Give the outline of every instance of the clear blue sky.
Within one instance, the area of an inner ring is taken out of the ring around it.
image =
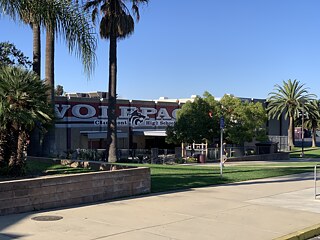
[[[275,84],[281,84],[283,80],[292,79],[297,79],[308,87],[310,92],[320,96],[320,0],[183,0],[150,0],[149,4],[141,7],[141,21],[136,24],[134,34],[127,39],[120,41],[118,45],[118,86],[117,90],[120,97],[131,99],[156,99],[163,95],[172,98],[185,98],[195,94],[202,95],[206,90],[216,97],[220,97],[227,93],[241,97],[266,98],[268,93],[272,91]],[[69,54],[64,42],[58,41],[56,49],[56,64],[55,71],[56,83],[64,86],[66,92],[107,91],[108,79],[108,42],[104,40],[98,40],[97,65],[92,78],[89,81],[83,73],[83,68],[80,61],[74,56]],[[32,57],[32,33],[28,26],[17,24],[3,17],[0,20],[0,41],[11,41],[28,56]]]

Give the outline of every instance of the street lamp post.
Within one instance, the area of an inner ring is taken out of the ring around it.
[[[220,147],[221,145],[220,150],[220,175],[222,178],[223,174],[223,146],[224,148],[223,143],[223,139],[224,123],[224,118],[222,115],[220,118]]]
[[[301,157],[304,157],[304,104],[302,107],[302,126],[301,131],[302,129],[302,136],[301,134],[302,138],[302,144]]]

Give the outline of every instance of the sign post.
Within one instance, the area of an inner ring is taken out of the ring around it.
[[[224,123],[224,118],[222,115],[220,118],[220,174],[222,178],[223,172],[223,139]]]

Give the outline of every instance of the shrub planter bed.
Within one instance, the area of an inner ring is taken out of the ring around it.
[[[150,173],[150,169],[145,167],[133,168],[117,169],[109,164],[95,164],[91,163],[91,165],[99,165],[99,168],[110,169],[110,171],[104,171],[54,176],[49,176],[36,178],[24,179],[0,182],[0,215],[26,212],[45,209],[69,206],[73,206],[77,204],[89,203],[111,199],[149,193],[151,188]]]

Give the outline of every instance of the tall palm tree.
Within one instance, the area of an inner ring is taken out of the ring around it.
[[[19,14],[18,13],[21,8],[21,4],[24,4],[24,0],[0,0],[0,16],[3,14],[8,15],[14,19],[16,19],[17,18]],[[28,4],[27,0],[26,3]]]
[[[319,100],[315,100],[310,102],[308,107],[307,118],[304,122],[305,126],[309,129],[310,127],[312,130],[312,147],[316,147],[316,131],[317,129],[320,125],[320,112],[319,110],[320,102]],[[304,126],[301,127],[304,128]]]
[[[93,29],[88,21],[86,16],[76,4],[71,4],[69,0],[0,0],[0,16],[3,14],[8,15],[15,20],[21,20],[29,24],[31,24],[34,29],[34,35],[35,42],[34,47],[40,51],[39,45],[40,37],[36,25],[43,26],[51,26],[52,30],[58,33],[65,41],[70,52],[75,53],[77,57],[81,57],[85,72],[89,74],[93,71],[95,63],[95,57],[96,41]]]
[[[70,52],[75,52],[77,56],[81,57],[85,72],[89,75],[91,74],[94,68],[95,58],[96,40],[93,29],[88,20],[87,16],[78,5],[73,3],[68,0],[43,0],[45,5],[44,11],[49,14],[49,18],[44,20],[44,24],[47,33],[46,40],[46,62],[52,68],[54,68],[54,45],[55,35],[62,37],[65,41]],[[54,69],[48,70],[51,71],[46,78],[51,78],[54,73]],[[54,84],[54,79],[47,79],[52,87]],[[40,0],[33,0],[36,1]]]
[[[0,151],[5,154],[0,160],[0,164],[3,168],[6,164],[12,176],[13,175],[19,175],[23,174],[26,157],[24,153],[26,151],[28,136],[33,128],[39,123],[42,123],[37,126],[44,126],[52,121],[53,117],[53,112],[51,107],[47,100],[47,94],[48,86],[45,85],[35,73],[18,67],[2,67],[0,73]]]
[[[109,50],[109,76],[108,99],[108,109],[107,142],[107,158],[109,162],[115,162],[117,159],[117,134],[116,111],[116,99],[117,95],[116,91],[117,83],[117,40],[127,38],[134,30],[134,20],[130,12],[125,3],[126,2],[131,2],[132,4],[131,8],[133,13],[138,21],[140,17],[138,5],[142,3],[147,3],[148,0],[97,0],[91,0],[86,3],[84,8],[87,10],[92,8],[92,18],[94,23],[99,11],[98,9],[100,5],[100,11],[102,15],[100,23],[100,37],[103,39],[107,39],[110,41]]]
[[[25,23],[30,25],[32,29],[33,35],[33,71],[37,73],[40,78],[41,78],[41,35],[40,30],[41,32],[41,27],[40,25],[42,21],[41,19],[42,19],[38,12],[40,9],[39,3],[40,5],[42,1],[31,1],[25,2],[23,0],[19,11],[17,8],[17,10],[20,16],[20,19]]]
[[[40,65],[41,59],[40,44],[40,26],[46,27],[46,57],[45,61],[46,65],[45,80],[50,87],[48,92],[49,100],[54,108],[54,42],[56,33],[64,38],[68,46],[69,52],[74,52],[81,57],[86,72],[89,77],[93,70],[95,61],[95,56],[94,52],[96,47],[96,40],[91,27],[86,16],[77,4],[72,4],[71,0],[24,0],[20,1],[12,0],[0,0],[0,6],[2,6],[3,12],[8,14],[14,19],[21,19],[32,26],[33,32],[33,69],[40,77]],[[46,156],[51,151],[54,144],[54,129],[50,130],[45,139],[43,152]],[[34,142],[38,142],[37,134],[33,134]],[[39,149],[38,144],[35,144],[35,149]]]
[[[85,70],[90,75],[93,69],[95,44],[95,39],[93,35],[86,15],[81,10],[78,5],[69,0],[60,1],[44,0],[50,13],[50,18],[44,22],[46,29],[46,45],[45,68],[45,81],[50,86],[49,99],[54,109],[54,87],[55,83],[54,74],[54,67],[55,35],[62,35],[68,44],[69,50],[73,50],[73,48],[78,48],[78,52],[82,53],[82,58]],[[55,140],[55,136],[54,129],[51,129],[45,138],[44,143],[44,155],[54,150],[53,148]]]
[[[284,112],[285,118],[289,118],[288,137],[288,147],[290,148],[294,146],[293,135],[294,120],[298,117],[301,110],[303,107],[308,112],[308,105],[307,103],[315,99],[316,95],[312,94],[309,94],[307,88],[304,87],[305,85],[296,80],[289,79],[288,81],[283,81],[283,86],[276,84],[273,92],[269,93],[269,97],[267,100],[267,109],[269,118],[275,118],[280,119],[280,118]]]

